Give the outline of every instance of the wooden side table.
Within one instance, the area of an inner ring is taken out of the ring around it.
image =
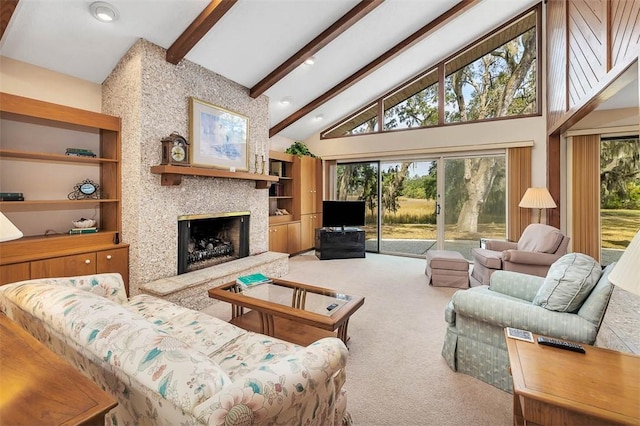
[[[105,414],[118,403],[90,380],[24,330],[18,325],[0,312],[0,425],[74,425],[78,424],[91,425],[104,425]]]
[[[536,336],[536,343],[531,343],[508,338],[505,331],[511,371],[513,379],[514,411],[514,425],[640,425],[640,356],[584,345],[586,353],[582,354],[557,348],[538,345]]]

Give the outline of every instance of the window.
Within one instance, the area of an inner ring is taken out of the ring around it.
[[[407,128],[432,126],[438,124],[438,75],[436,69],[419,78],[400,89],[384,99],[384,130],[401,129]]]
[[[445,64],[445,122],[449,123],[453,122],[474,121],[502,117],[537,113],[536,59],[537,55],[536,14],[531,12],[513,24],[471,47]]]
[[[517,117],[541,114],[541,107],[538,98],[539,75],[540,17],[541,6],[538,5],[481,39],[473,43],[427,71],[390,91],[368,106],[321,134],[321,138],[341,137],[351,135],[407,129],[509,117]],[[440,98],[440,91],[444,92],[444,98]]]

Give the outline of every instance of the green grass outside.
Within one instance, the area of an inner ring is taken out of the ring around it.
[[[391,221],[398,223],[383,225],[383,234],[385,238],[396,239],[436,239],[436,224],[417,224],[416,218],[420,219],[432,214],[435,210],[435,204],[434,200],[414,199],[401,198],[399,200],[400,209],[395,213],[385,217],[384,223]],[[629,243],[640,227],[640,210],[601,210],[601,220],[602,248],[624,249]],[[506,232],[504,223],[483,223],[478,225],[478,232],[471,234],[458,232],[454,224],[445,226],[445,234],[447,239],[474,240],[481,237],[490,238],[504,238]],[[375,229],[371,227],[364,227],[370,237],[375,234]]]

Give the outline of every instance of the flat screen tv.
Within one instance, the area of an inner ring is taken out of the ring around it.
[[[323,227],[328,228],[360,227],[365,225],[365,201],[323,201],[322,220]]]

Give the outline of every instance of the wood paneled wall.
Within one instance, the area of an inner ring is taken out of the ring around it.
[[[547,28],[547,90],[548,128],[551,132],[563,122],[565,113],[576,107],[584,105],[586,101],[595,96],[601,82],[605,80],[608,72],[617,65],[624,64],[637,57],[640,44],[640,0],[549,0],[546,8]]]
[[[546,5],[547,101],[547,186],[557,202],[561,193],[560,171],[563,166],[559,163],[560,135],[585,116],[629,82],[631,65],[638,60],[640,49],[640,0],[547,0]],[[561,205],[547,213],[547,223],[560,228]]]

